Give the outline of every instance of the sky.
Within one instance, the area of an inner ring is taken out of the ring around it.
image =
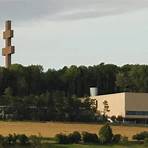
[[[4,29],[4,24],[5,20],[12,20],[12,25],[14,32],[13,44],[16,48],[16,53],[12,57],[12,63],[18,63],[26,66],[31,64],[42,65],[45,69],[52,68],[59,69],[64,66],[77,65],[96,65],[102,62],[106,63],[110,63],[118,65],[131,64],[148,64],[148,12],[148,0],[41,0],[0,0],[0,48],[4,48],[4,41],[2,38],[2,33]],[[4,66],[4,57],[0,56],[0,65]]]

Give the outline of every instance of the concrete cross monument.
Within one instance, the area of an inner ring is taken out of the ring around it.
[[[11,30],[11,21],[9,20],[5,22],[5,31],[3,33],[3,38],[5,41],[5,48],[2,49],[2,55],[5,56],[5,67],[8,68],[11,64],[11,53],[12,55],[15,51],[15,47],[13,46],[11,46],[11,40],[13,36],[13,30]]]

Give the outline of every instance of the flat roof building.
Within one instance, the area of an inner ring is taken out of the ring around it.
[[[115,117],[121,116],[125,119],[148,119],[148,93],[133,93],[126,92],[122,93],[110,94],[107,95],[93,96],[89,98],[96,100],[96,104],[97,110],[98,111],[103,114],[104,110],[104,101],[107,102],[108,106],[108,112],[106,112],[106,115],[110,117],[113,116],[117,116]]]

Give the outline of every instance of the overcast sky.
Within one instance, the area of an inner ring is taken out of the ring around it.
[[[130,63],[148,64],[148,0],[41,0],[0,0],[0,30],[3,31],[4,27],[4,22],[9,19],[12,20],[13,28],[15,32],[15,38],[13,39],[13,43],[16,47],[16,53],[12,57],[12,63],[19,63],[24,65],[37,64],[43,65],[44,69],[51,68],[61,68],[66,65],[69,66],[74,64],[77,65],[94,65],[102,62],[109,63],[113,63],[119,65]],[[0,65],[4,65],[4,59],[1,55],[0,61]],[[0,48],[4,47],[3,41],[1,36],[0,44]]]

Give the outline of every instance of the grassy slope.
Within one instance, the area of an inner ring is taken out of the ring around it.
[[[119,145],[115,145],[111,146],[111,145],[106,146],[96,145],[82,145],[78,144],[68,145],[64,145],[52,144],[54,145],[50,145],[51,148],[130,148],[128,147],[133,148],[147,148],[143,145],[129,145],[125,146]],[[46,146],[43,148],[47,148]],[[49,146],[48,147],[49,148]]]
[[[111,145],[113,146],[109,145],[108,146],[94,145],[82,145],[78,144],[66,145],[52,144],[50,146],[48,145],[44,145],[43,148],[130,148],[128,147],[133,148],[147,148],[143,145],[128,145],[124,146],[120,145]]]
[[[128,147],[133,148],[148,148],[146,146],[142,145],[126,145],[128,146],[115,145],[111,146],[111,145],[106,146],[94,145],[82,145],[78,144],[66,145],[52,144],[48,145],[50,144],[45,144],[41,147],[44,148],[130,148]],[[5,148],[33,148],[29,146],[22,146],[18,145],[20,146],[10,146]]]

